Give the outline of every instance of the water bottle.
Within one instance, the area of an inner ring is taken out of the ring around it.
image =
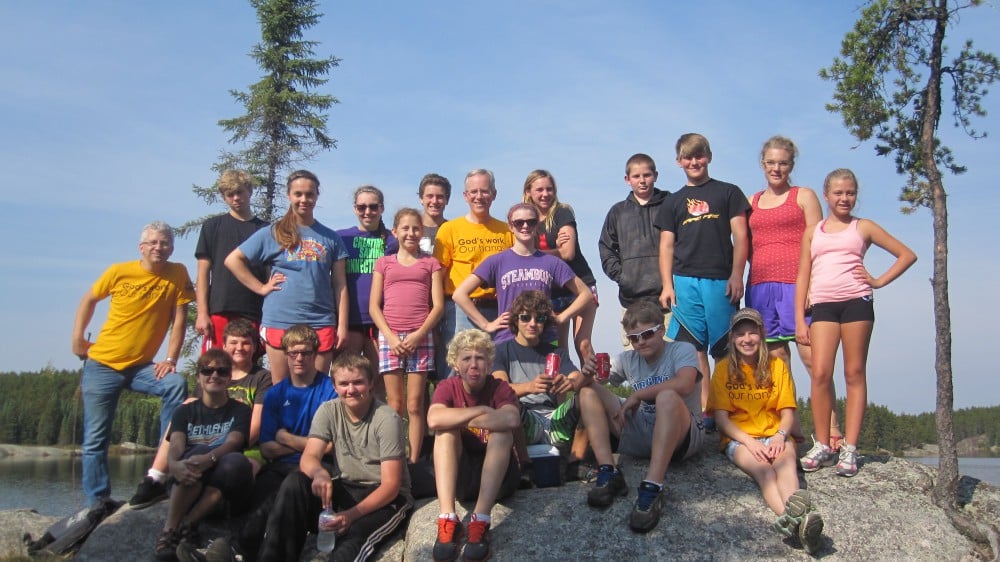
[[[331,553],[335,547],[336,539],[336,533],[331,530],[324,530],[333,524],[339,518],[333,509],[328,508],[322,511],[319,516],[318,523],[317,550],[323,553]]]

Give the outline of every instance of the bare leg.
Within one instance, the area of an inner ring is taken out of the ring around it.
[[[204,485],[200,481],[190,485],[179,485],[174,486],[169,499],[168,508],[168,513],[163,530],[172,530],[177,529],[182,520],[201,493]]]
[[[792,494],[799,489],[799,481],[797,471],[797,453],[794,445],[787,442],[785,448],[781,454],[772,461],[772,466],[777,478],[778,489],[780,493],[783,505]],[[780,511],[775,513],[781,515]]]
[[[811,374],[812,366],[812,352],[811,347],[797,344],[797,348],[800,359],[808,374]],[[830,438],[831,444],[835,439],[838,440],[843,438],[839,425],[838,417],[836,408],[832,407],[830,419]],[[836,405],[836,398],[835,383],[831,377],[830,386],[830,401],[831,405]]]
[[[834,322],[813,322],[810,328],[810,336],[812,351],[811,393],[810,394],[815,436],[818,443],[829,444],[829,422],[834,403],[831,400],[831,384],[836,355],[840,343],[841,333],[841,324]]]
[[[475,513],[489,514],[496,500],[510,461],[510,453],[513,442],[513,436],[511,432],[491,432],[487,443],[485,459],[484,459],[479,493],[475,506]]]
[[[426,391],[426,373],[408,373],[407,378],[407,395],[406,400],[408,419],[408,433],[410,445],[410,455],[409,459],[411,463],[417,462],[426,431],[426,420],[424,412],[424,406]]]
[[[186,524],[193,525],[200,521],[209,515],[222,499],[222,492],[217,488],[206,486],[202,494],[191,508],[183,519]]]
[[[436,487],[440,513],[445,514],[456,513],[456,492],[458,473],[458,464],[462,451],[462,443],[459,429],[436,432],[433,451]]]
[[[702,373],[701,386],[701,405],[702,411],[705,411],[707,404],[710,388],[710,384],[712,373],[709,364],[707,351],[698,351],[697,354],[699,369]]]
[[[330,367],[332,363],[334,354],[332,350],[325,352],[320,352],[315,355],[314,361],[314,365],[318,373],[330,375]]]
[[[591,338],[596,315],[596,306],[587,306],[581,314],[577,315],[574,320],[574,342],[578,357],[581,364],[585,363],[586,359],[594,355],[595,351],[592,344]]]
[[[597,463],[601,465],[613,465],[613,458],[610,443],[610,434],[620,435],[622,427],[614,421],[614,417],[621,408],[621,402],[609,390],[598,384],[592,384],[581,388],[579,395],[582,423],[587,433],[589,443],[594,452]]]
[[[266,352],[273,385],[276,385],[283,380],[288,377],[289,373],[286,356],[282,349],[266,345]]]
[[[866,364],[873,325],[872,321],[860,321],[841,325],[841,330],[843,342],[844,369],[847,388],[846,431],[845,442],[857,446],[867,402]]]
[[[671,457],[676,449],[682,442],[685,435],[690,431],[691,415],[681,397],[674,390],[665,390],[656,395],[656,417],[654,428],[650,462],[646,475],[646,479],[652,482],[663,482]]]
[[[738,468],[753,478],[759,487],[762,495],[769,508],[777,515],[781,515],[784,511],[785,498],[782,494],[778,484],[778,478],[774,468],[770,463],[761,461],[755,458],[744,445],[736,449],[734,453],[734,461]]]

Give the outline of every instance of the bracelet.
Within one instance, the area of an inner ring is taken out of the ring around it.
[[[787,441],[788,435],[788,434],[786,431],[782,429],[778,429],[776,433],[782,435]]]
[[[168,362],[172,364],[176,365],[176,363],[175,359],[171,357],[167,357],[164,362]]]

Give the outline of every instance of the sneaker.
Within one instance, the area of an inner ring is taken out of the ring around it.
[[[804,472],[813,472],[824,466],[833,466],[836,462],[836,455],[827,445],[817,442],[813,436],[814,443],[813,447],[800,459],[800,464]]]
[[[450,562],[456,559],[458,555],[458,544],[463,533],[463,529],[461,521],[438,517],[437,521],[438,533],[433,549],[433,560],[436,562]]]
[[[796,536],[803,519],[804,515],[814,508],[812,506],[811,495],[807,490],[798,489],[786,500],[784,513],[775,521],[775,528],[783,535],[790,538]]]
[[[463,561],[472,562],[481,562],[489,559],[491,555],[491,539],[490,524],[484,521],[479,521],[474,518],[469,522],[467,543],[463,551]]]
[[[845,444],[840,447],[839,461],[836,467],[836,472],[839,476],[852,477],[856,475],[858,471],[858,455],[856,446]]]
[[[810,511],[803,516],[801,523],[798,525],[798,537],[806,553],[811,555],[819,551],[823,544],[822,537],[822,533],[824,525],[821,515],[816,511]]]
[[[207,559],[204,553],[198,549],[195,545],[185,540],[181,540],[175,550],[176,559],[180,562],[207,562]]]
[[[645,533],[656,527],[661,513],[663,502],[663,491],[655,485],[644,481],[638,486],[638,496],[628,519],[629,526],[634,532]]]
[[[128,502],[132,509],[143,509],[167,498],[167,490],[165,484],[157,482],[150,477],[146,475],[137,487],[136,491]]]
[[[603,508],[611,505],[616,496],[625,496],[628,492],[627,484],[625,480],[622,472],[619,468],[609,465],[602,465],[598,470],[595,484],[588,492],[587,501],[590,506]]]
[[[800,521],[790,516],[786,513],[777,517],[774,524],[774,528],[782,535],[787,538],[791,538],[796,536],[799,528]]]
[[[154,555],[157,560],[170,562],[177,560],[176,550],[181,541],[181,534],[176,530],[172,529],[163,531],[159,536],[156,541],[154,549]]]

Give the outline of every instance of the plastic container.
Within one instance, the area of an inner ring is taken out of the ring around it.
[[[317,550],[324,553],[329,553],[334,550],[336,542],[336,534],[333,530],[325,531],[324,528],[336,521],[338,517],[332,509],[326,509],[320,513],[318,521]]]

